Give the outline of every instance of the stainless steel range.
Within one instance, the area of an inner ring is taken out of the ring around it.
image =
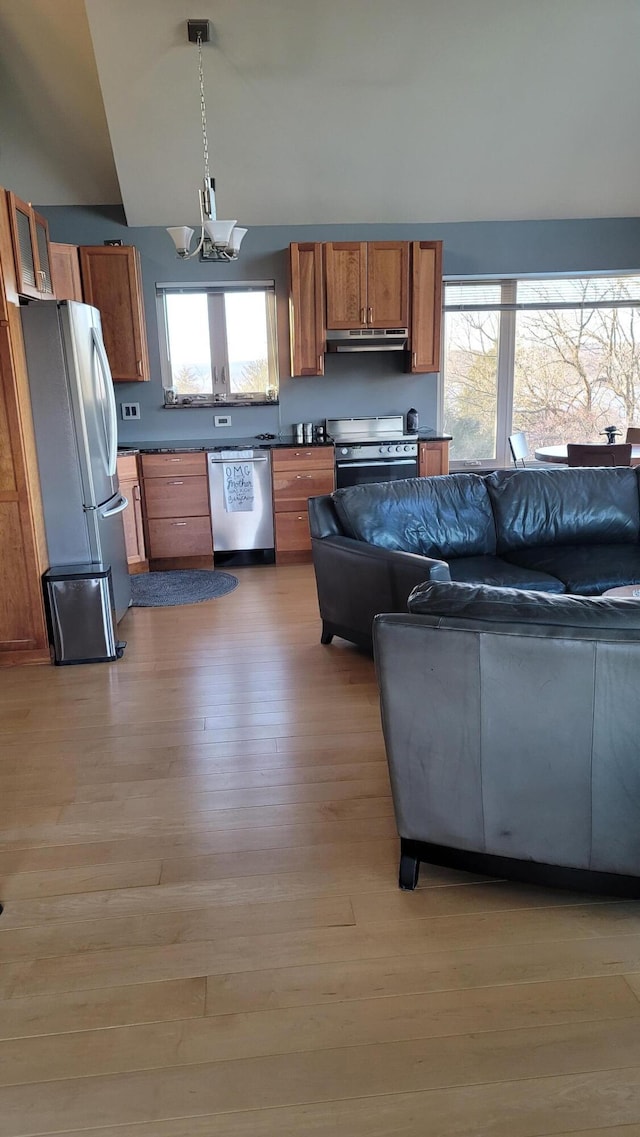
[[[327,419],[326,424],[327,435],[335,441],[336,471],[336,487],[341,488],[354,485],[416,477],[418,472],[418,444],[416,436],[405,432],[403,415],[394,415],[371,418]]]

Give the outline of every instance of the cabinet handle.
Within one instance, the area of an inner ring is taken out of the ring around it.
[[[312,456],[311,452],[304,452],[306,453],[300,452],[296,452],[295,455],[297,457],[301,457],[301,456],[310,458]]]
[[[46,291],[46,274],[44,270],[37,270],[37,274],[39,278],[38,289],[40,291]]]
[[[173,480],[175,481],[171,481],[167,484],[174,485],[180,485],[185,483],[181,480]]]
[[[363,307],[361,310],[361,323],[366,324],[366,309]]]
[[[313,475],[311,474],[300,474],[296,475],[297,480],[306,479],[312,479]]]
[[[177,458],[172,458],[168,460],[171,462],[180,462],[183,460],[179,457],[175,457]]]
[[[321,353],[318,357],[318,366],[317,368],[319,372],[322,372],[323,368],[323,356]]]
[[[369,306],[368,313],[368,322],[373,325],[373,308]]]
[[[297,519],[299,521],[303,521],[306,519],[303,514],[302,516],[298,516]]]
[[[139,501],[141,500],[141,496],[140,489],[139,485],[134,485],[133,488],[134,496],[135,500]]]
[[[136,362],[136,366],[137,374],[141,377],[143,373],[142,366],[142,360],[137,360]]]
[[[188,524],[185,522],[175,522],[174,524],[176,527],[185,526]]]

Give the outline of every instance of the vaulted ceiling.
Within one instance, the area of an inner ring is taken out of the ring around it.
[[[625,216],[640,214],[639,78],[640,4],[633,0],[331,0],[48,0],[0,0],[0,182],[39,204],[108,204],[122,199],[129,225],[195,223],[202,162],[196,47],[186,42],[186,18],[210,18],[214,40],[203,48],[212,172],[217,180],[219,213],[249,225]]]

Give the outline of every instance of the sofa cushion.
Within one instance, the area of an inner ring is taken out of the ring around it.
[[[600,595],[606,590],[628,584],[640,583],[640,545],[613,545],[582,545],[537,547],[513,550],[505,555],[505,559],[521,568],[551,575],[563,582],[568,593],[584,596]]]
[[[483,627],[497,630],[505,624],[505,631],[517,629],[519,634],[561,637],[570,631],[573,636],[583,630],[586,635],[605,632],[611,633],[611,639],[640,640],[640,602],[634,599],[592,598],[517,590],[451,582],[425,582],[414,589],[407,600],[410,613],[424,617],[439,627]]]
[[[522,589],[527,589],[555,593],[564,593],[565,587],[561,580],[549,574],[513,564],[497,556],[453,558],[448,562],[451,581],[471,583],[483,583],[488,585]]]
[[[484,479],[478,475],[461,473],[428,478],[419,478],[355,486],[337,490],[332,494],[340,521],[347,536],[389,549],[415,553],[438,559],[448,560],[452,557],[495,554],[495,530],[491,506]]]
[[[585,468],[529,469],[496,471],[485,478],[494,513],[498,553],[535,546],[606,545],[638,542],[640,531],[640,511],[637,476],[634,469],[627,467]]]

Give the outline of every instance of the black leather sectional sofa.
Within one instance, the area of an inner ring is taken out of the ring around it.
[[[631,467],[498,470],[486,476],[463,473],[351,487],[309,501],[314,566],[325,642],[337,635],[371,649],[373,617],[378,613],[405,612],[411,589],[428,580],[451,581],[592,597],[619,585],[640,583],[640,502],[638,473]]]

